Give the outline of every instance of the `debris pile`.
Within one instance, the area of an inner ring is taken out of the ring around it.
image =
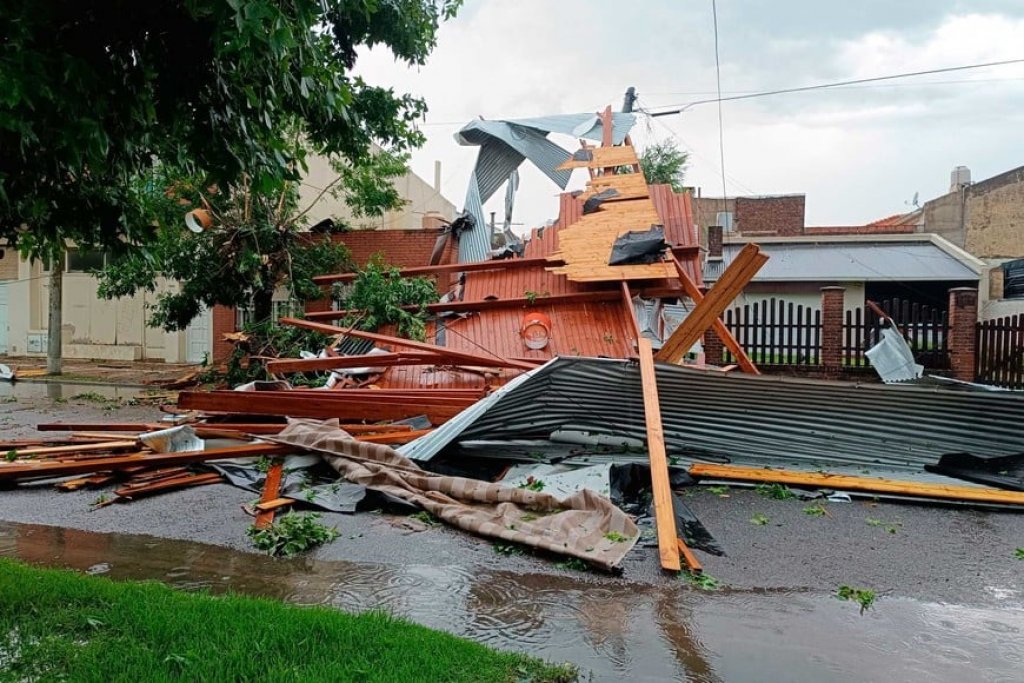
[[[482,258],[484,221],[470,221],[459,234],[461,263],[406,268],[396,276],[458,277],[438,303],[426,305],[425,341],[404,338],[391,326],[372,331],[330,324],[351,318],[353,311],[319,311],[280,320],[281,329],[311,331],[323,343],[286,356],[264,345],[250,351],[263,379],[233,383],[233,388],[180,393],[165,422],[128,424],[45,424],[39,429],[71,433],[59,439],[8,442],[0,483],[62,478],[61,489],[115,485],[112,502],[223,481],[260,493],[252,509],[256,528],[266,528],[279,510],[302,506],[340,512],[383,506],[427,513],[467,532],[577,558],[605,570],[616,569],[633,546],[657,543],[662,568],[702,570],[693,548],[720,554],[719,545],[676,493],[695,482],[769,484],[860,495],[1013,507],[1024,505],[1024,486],[1017,477],[978,475],[978,469],[1018,472],[1020,464],[997,459],[1024,452],[1024,394],[955,390],[924,382],[892,332],[875,355],[888,358],[885,374],[894,384],[854,384],[762,376],[720,317],[768,259],[755,244],[746,245],[710,289],[703,289],[700,251],[688,195],[646,183],[627,133],[631,117],[606,112],[595,117],[473,123],[461,138],[495,155],[494,139],[511,149],[509,175],[527,158],[564,187],[572,168],[585,169],[591,178],[584,192],[561,194],[559,219],[501,258]],[[712,331],[737,359],[738,369],[703,366],[700,340]],[[543,134],[569,126],[581,133],[583,150],[554,156]],[[469,195],[482,202],[501,184],[475,172]],[[356,273],[318,277],[324,288],[352,282]]]

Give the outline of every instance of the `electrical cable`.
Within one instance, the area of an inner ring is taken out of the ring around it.
[[[650,113],[655,117],[680,114],[697,105],[750,99],[778,95],[842,87],[846,86],[934,74],[1024,63],[1024,58],[974,64],[964,65],[866,78],[766,91],[702,100],[664,106],[679,107],[670,110]]]

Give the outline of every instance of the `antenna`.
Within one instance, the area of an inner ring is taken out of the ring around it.
[[[919,192],[915,191],[913,198],[909,201],[904,202],[907,205],[912,206],[916,209],[920,208],[919,196]]]

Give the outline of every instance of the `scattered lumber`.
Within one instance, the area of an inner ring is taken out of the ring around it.
[[[551,306],[576,303],[594,303],[618,300],[619,294],[613,291],[595,291],[532,297],[512,297],[504,299],[487,299],[472,301],[458,301],[428,304],[422,308],[431,313],[456,312],[472,312],[502,308]],[[318,321],[323,320],[337,320],[360,314],[359,310],[338,310],[336,311],[319,311],[306,314],[305,319]],[[404,306],[403,308],[410,311],[420,311],[420,306]]]
[[[679,542],[675,525],[675,517],[669,480],[668,466],[656,379],[653,351],[649,340],[641,336],[637,341],[639,354],[642,387],[646,420],[647,438],[660,560],[663,569],[677,571],[681,570]]]
[[[164,491],[222,482],[224,478],[217,472],[195,473],[186,472],[182,474],[176,474],[150,480],[130,483],[114,490],[115,495],[119,498],[129,500],[143,496]]]
[[[492,260],[403,268],[398,272],[401,277],[425,276],[439,273],[458,272],[472,272],[492,270],[508,270],[563,265],[562,261],[542,258],[519,258]],[[351,282],[357,277],[358,273],[351,272],[345,273],[317,276],[312,279],[321,286],[338,282]]]
[[[264,502],[260,502],[255,506],[258,511],[275,511],[279,508],[291,505],[295,503],[295,499],[283,497]]]
[[[18,458],[36,458],[53,457],[68,454],[75,455],[83,453],[123,451],[138,448],[138,440],[124,440],[90,443],[75,444],[63,446],[41,447],[18,449],[13,449]]]
[[[295,318],[280,318],[280,323],[320,332],[327,335],[344,335],[390,345],[445,355],[453,359],[470,365],[491,366],[497,361],[504,361],[503,367],[530,370],[535,368],[537,364],[509,359],[502,359],[496,356],[484,356],[455,350],[412,340],[353,329],[346,329],[331,325]]]
[[[743,372],[751,374],[761,374],[756,366],[719,316],[713,320],[711,328],[722,341],[724,346],[732,353]],[[689,275],[675,254],[670,252],[670,256],[685,293],[695,304],[699,304],[704,298],[704,294]]]
[[[718,281],[700,301],[664,344],[655,357],[659,361],[679,363],[682,358],[714,323],[767,261],[769,257],[761,253],[758,245],[750,243],[746,245],[725,270]]]
[[[12,481],[35,478],[70,476],[89,472],[108,471],[117,471],[136,466],[149,467],[175,466],[205,461],[230,458],[281,455],[295,449],[274,444],[253,443],[244,445],[198,451],[159,454],[141,453],[92,458],[87,460],[63,461],[36,461],[9,463],[0,462],[0,481]]]
[[[247,414],[318,418],[322,419],[335,418],[346,420],[394,420],[422,414],[435,425],[445,422],[473,403],[474,401],[437,399],[422,402],[412,399],[373,402],[364,397],[347,398],[342,395],[334,399],[333,394],[342,394],[346,392],[315,392],[315,396],[303,396],[297,392],[279,391],[254,392],[215,391],[211,392],[183,392],[179,397],[179,407],[209,411],[239,412]]]
[[[1024,505],[1024,492],[955,485],[932,484],[868,477],[776,469],[764,469],[727,465],[697,463],[690,467],[689,473],[695,477],[742,481],[775,483],[806,487],[875,493],[897,494],[901,496],[983,503],[1015,505]]]

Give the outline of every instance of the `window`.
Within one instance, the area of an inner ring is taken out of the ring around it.
[[[305,308],[297,301],[293,299],[292,300],[272,301],[272,315],[271,319],[275,325],[280,317],[292,317],[303,312]],[[254,314],[252,304],[244,306],[240,306],[236,308],[236,329],[240,330],[254,321]]]
[[[1007,262],[1002,265],[1003,277],[1003,299],[1024,299],[1024,259],[1018,259],[1016,260]]]
[[[106,262],[106,255],[104,251],[72,249],[67,250],[66,272],[75,273],[92,272],[103,268]]]

